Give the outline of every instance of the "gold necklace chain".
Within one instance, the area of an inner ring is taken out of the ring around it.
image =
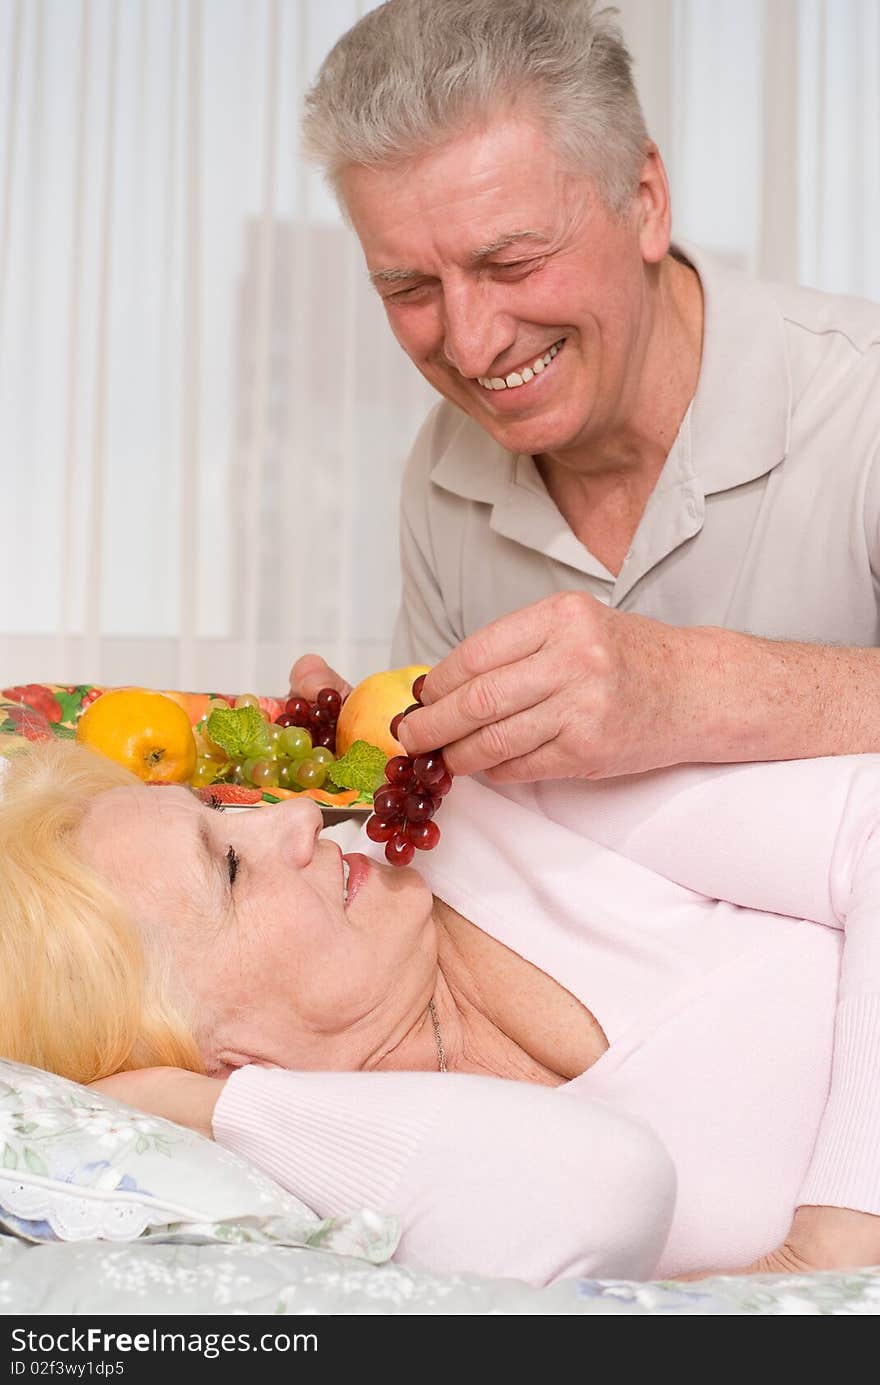
[[[428,1008],[431,1016],[438,1056],[438,1070],[442,1073],[447,1073],[447,1067],[445,1053],[434,1002],[433,999],[429,1001]]]

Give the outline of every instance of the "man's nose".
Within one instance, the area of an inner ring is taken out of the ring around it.
[[[494,364],[510,346],[515,338],[515,324],[494,300],[490,287],[470,282],[447,289],[444,295],[444,334],[443,353],[447,361],[468,378],[492,374]]]

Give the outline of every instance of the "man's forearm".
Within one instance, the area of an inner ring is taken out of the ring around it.
[[[788,759],[880,751],[880,650],[772,640],[712,627],[701,627],[683,631],[677,671],[682,691],[678,731],[681,762],[736,762]]]

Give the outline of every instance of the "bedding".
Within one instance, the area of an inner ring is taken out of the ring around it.
[[[532,1288],[517,1280],[458,1274],[427,1274],[389,1263],[379,1266],[321,1249],[261,1246],[83,1242],[30,1245],[0,1233],[0,1315],[68,1314],[197,1315],[548,1315],[571,1316],[602,1315],[877,1315],[880,1311],[880,1278],[867,1271],[799,1276],[729,1277],[689,1283],[580,1280],[562,1280],[547,1288]]]
[[[396,1218],[367,1209],[351,1217],[323,1220],[247,1163],[183,1128],[125,1107],[102,1094],[23,1065],[0,1060],[0,1314],[317,1315],[703,1315],[880,1314],[880,1276],[867,1271],[803,1276],[723,1277],[695,1282],[568,1279],[540,1289],[511,1278],[415,1271],[390,1260],[398,1239]]]
[[[396,1219],[365,1208],[352,1215],[324,1219],[246,1161],[198,1134],[165,1120],[132,1109],[92,1089],[23,1064],[0,1059],[0,1230],[33,1242],[99,1240],[121,1242],[134,1240],[195,1241],[297,1246],[316,1245],[379,1263],[390,1258],[400,1238]]]

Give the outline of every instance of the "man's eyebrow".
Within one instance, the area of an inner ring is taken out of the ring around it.
[[[388,268],[369,272],[369,280],[374,285],[385,283],[397,283],[406,281],[416,278],[424,277],[423,272],[416,269],[404,268]]]
[[[511,232],[503,235],[492,241],[480,246],[472,252],[470,259],[472,263],[477,263],[522,241],[530,241],[543,244],[549,244],[549,237],[541,231],[524,229]]]
[[[467,258],[472,265],[477,265],[493,255],[523,241],[527,241],[545,245],[549,243],[549,238],[543,231],[524,229],[510,232],[475,248]],[[391,267],[369,272],[369,280],[373,285],[401,283],[425,277],[424,271],[406,267]]]

